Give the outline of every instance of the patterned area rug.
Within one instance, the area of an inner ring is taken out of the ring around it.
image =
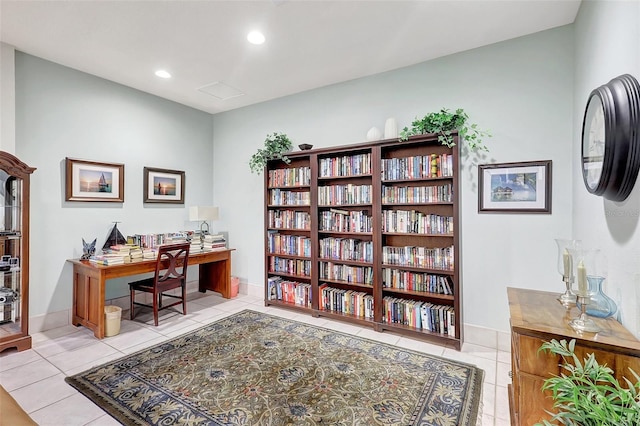
[[[246,310],[153,347],[67,378],[67,382],[125,425],[343,425],[476,425],[484,372],[475,366],[445,359],[266,314]]]

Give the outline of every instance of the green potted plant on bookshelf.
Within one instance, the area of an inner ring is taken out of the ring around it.
[[[288,164],[291,161],[284,154],[291,151],[293,147],[293,144],[286,134],[275,132],[266,137],[263,148],[259,148],[251,157],[249,164],[252,173],[260,174],[264,169],[268,160],[279,159]]]
[[[462,109],[456,109],[454,113],[444,107],[439,111],[430,113],[421,118],[417,118],[411,123],[411,128],[405,126],[400,133],[400,140],[406,141],[411,136],[429,133],[434,133],[438,134],[438,139],[440,143],[452,148],[455,144],[453,140],[452,132],[458,131],[459,139],[466,142],[469,148],[479,150],[488,151],[482,140],[487,137],[491,137],[490,131],[478,129],[477,124],[467,122],[470,116]]]
[[[629,369],[635,380],[635,384],[625,377],[626,386],[622,386],[613,375],[613,370],[605,365],[599,364],[594,355],[590,354],[581,362],[574,352],[575,344],[575,338],[568,343],[564,340],[559,341],[552,339],[541,346],[539,351],[546,351],[561,356],[562,360],[561,368],[565,371],[558,375],[545,380],[542,389],[551,391],[554,399],[554,407],[558,412],[553,414],[551,421],[564,425],[589,426],[640,425],[640,377],[633,370]],[[546,426],[555,424],[545,420],[542,424]]]

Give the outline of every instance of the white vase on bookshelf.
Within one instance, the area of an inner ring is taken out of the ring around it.
[[[367,140],[369,141],[373,141],[380,140],[382,136],[382,134],[380,130],[376,127],[372,127],[367,133]]]
[[[398,129],[397,122],[395,118],[391,117],[386,120],[384,130],[384,137],[385,139],[389,139],[398,138]]]

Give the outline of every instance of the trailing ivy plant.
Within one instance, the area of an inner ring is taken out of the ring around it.
[[[290,163],[290,159],[284,154],[291,151],[293,147],[293,144],[286,134],[275,132],[272,134],[267,136],[264,143],[264,147],[259,149],[251,157],[249,164],[252,173],[261,174],[269,160],[279,159],[286,163]]]
[[[614,376],[612,369],[597,362],[593,353],[584,358],[582,362],[575,354],[575,338],[568,343],[564,340],[558,341],[553,338],[550,342],[544,342],[538,351],[547,351],[560,356],[563,361],[561,374],[545,380],[542,389],[551,391],[554,399],[554,408],[558,413],[548,413],[553,416],[550,421],[565,425],[596,426],[640,425],[640,377],[633,370],[629,369],[634,378],[635,384],[623,376],[626,385],[622,386]],[[555,424],[545,420],[542,424],[546,426]]]
[[[411,123],[411,128],[406,127],[400,131],[400,140],[406,141],[411,136],[427,133],[434,133],[438,134],[438,139],[440,143],[452,148],[455,144],[452,133],[457,130],[460,141],[466,141],[469,148],[478,150],[489,151],[482,139],[492,136],[489,131],[479,129],[476,124],[468,123],[469,116],[464,110],[459,108],[452,112],[445,108],[439,111],[430,113],[421,118],[417,118]]]

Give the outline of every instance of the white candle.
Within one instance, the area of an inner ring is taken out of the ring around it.
[[[586,276],[587,276],[585,267],[582,260],[580,260],[577,267],[577,272],[578,286],[579,294],[582,296],[587,296],[587,283]]]
[[[566,277],[570,277],[572,273],[572,257],[571,255],[565,247],[563,254],[564,275]]]

